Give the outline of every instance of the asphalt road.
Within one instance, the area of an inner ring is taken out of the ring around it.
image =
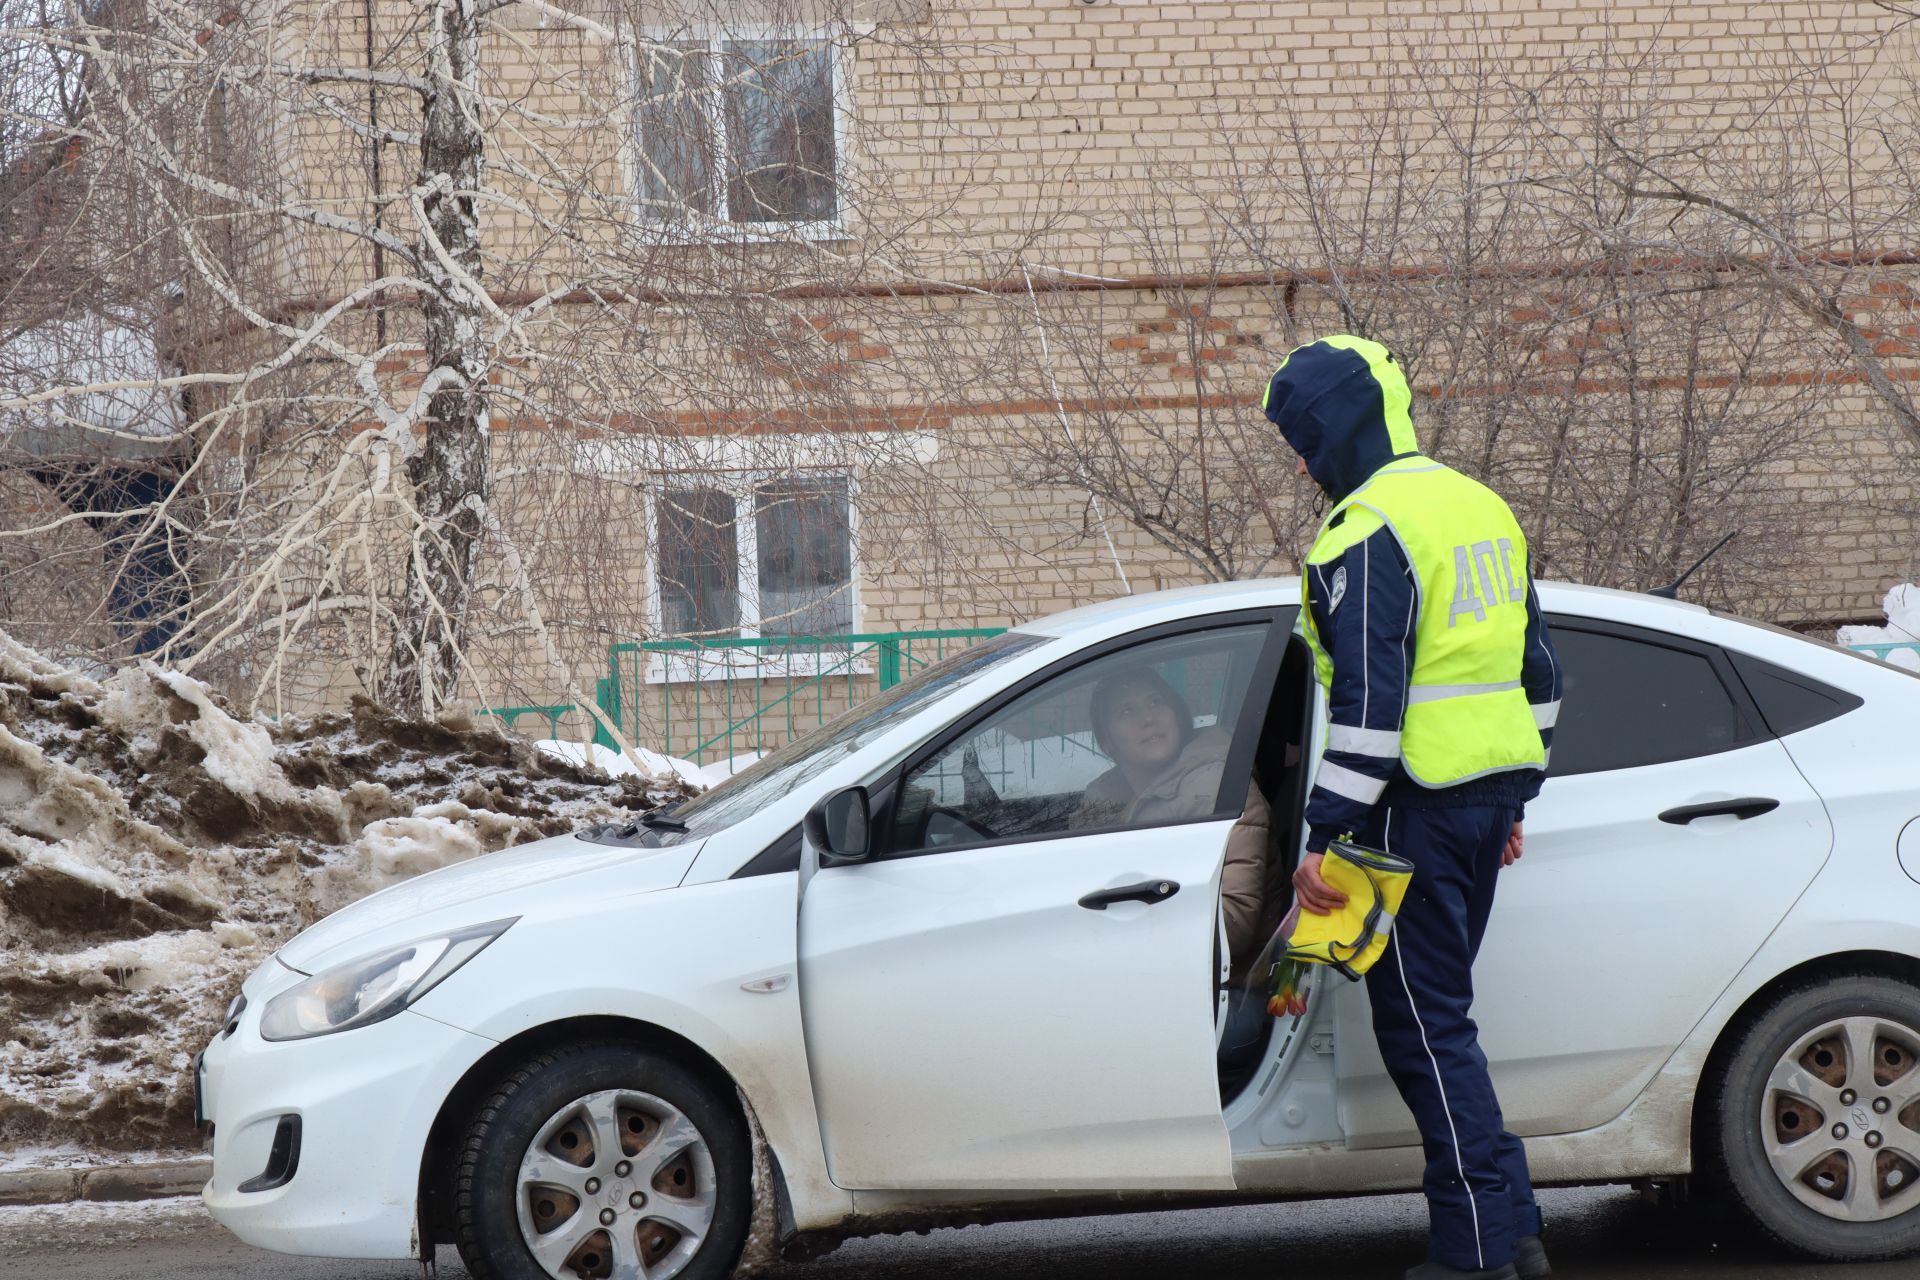
[[[1417,1196],[1395,1196],[950,1229],[914,1236],[851,1241],[823,1259],[783,1269],[779,1280],[1162,1280],[1183,1275],[1219,1280],[1394,1280],[1421,1253],[1425,1206]],[[141,1206],[69,1206],[56,1209],[0,1209],[0,1275],[62,1280],[418,1280],[417,1265],[397,1262],[346,1262],[285,1258],[246,1247],[209,1222],[192,1199]],[[1556,1273],[1568,1277],[1645,1277],[1655,1280],[1707,1277],[1814,1280],[1914,1280],[1915,1262],[1824,1267],[1779,1257],[1737,1226],[1702,1228],[1701,1219],[1656,1210],[1624,1187],[1543,1192]],[[438,1273],[445,1280],[464,1280],[467,1273],[446,1249]]]

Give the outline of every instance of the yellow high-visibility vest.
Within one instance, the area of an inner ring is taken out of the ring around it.
[[[1527,621],[1527,541],[1506,503],[1487,486],[1417,453],[1388,463],[1330,511],[1308,556],[1308,567],[1329,563],[1382,527],[1390,528],[1411,565],[1416,582],[1415,654],[1399,745],[1401,763],[1414,782],[1436,788],[1503,771],[1546,767],[1543,746],[1521,679]],[[1330,690],[1334,663],[1318,636],[1307,601],[1307,575],[1303,573],[1301,620],[1323,690]]]

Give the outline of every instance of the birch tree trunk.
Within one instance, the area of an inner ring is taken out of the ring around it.
[[[404,604],[396,620],[381,689],[384,702],[409,712],[432,715],[455,687],[488,495],[488,345],[484,331],[489,301],[484,291],[475,193],[480,189],[486,138],[478,117],[479,26],[471,0],[437,0],[427,69],[421,144],[418,268],[430,287],[421,293],[429,396],[423,439],[406,466],[417,513]]]

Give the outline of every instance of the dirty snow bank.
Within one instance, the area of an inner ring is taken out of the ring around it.
[[[358,701],[349,713],[275,725],[237,720],[199,682],[144,662],[100,681],[63,669],[0,633],[0,1150],[29,1143],[124,1150],[192,1144],[190,1066],[244,975],[301,927],[359,897],[413,875],[520,842],[630,816],[686,792],[679,780],[605,776],[464,720],[413,722]]]
[[[1892,643],[1913,644],[1920,641],[1920,585],[1902,584],[1891,589],[1882,603],[1888,624],[1884,626],[1845,626],[1838,629],[1837,642],[1843,645],[1879,644]],[[1909,670],[1920,671],[1920,653],[1911,648],[1892,650],[1885,658],[1889,663]]]

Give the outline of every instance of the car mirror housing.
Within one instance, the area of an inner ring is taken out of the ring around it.
[[[818,850],[822,867],[864,862],[870,854],[871,830],[870,798],[865,786],[852,786],[831,794],[814,805],[804,818],[804,829],[810,843]]]

